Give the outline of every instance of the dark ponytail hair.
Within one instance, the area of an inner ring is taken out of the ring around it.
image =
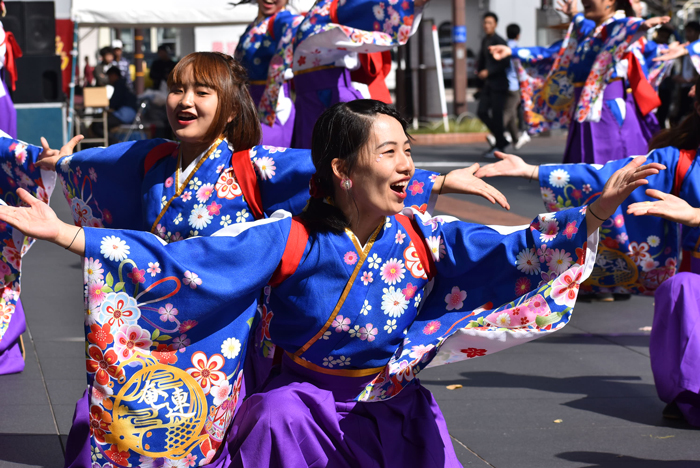
[[[615,5],[615,10],[623,10],[626,17],[635,17],[637,16],[629,0],[616,0]]]
[[[376,117],[381,114],[389,116],[397,120],[406,132],[408,124],[395,109],[382,102],[368,99],[362,99],[336,104],[325,111],[318,119],[313,130],[311,150],[313,163],[316,169],[316,173],[313,178],[314,189],[320,196],[310,198],[307,206],[300,217],[311,231],[330,232],[341,233],[349,226],[349,221],[341,210],[334,205],[336,188],[334,182],[332,162],[337,157],[344,162],[345,173],[351,174],[370,140],[372,126]]]
[[[195,82],[211,88],[217,92],[218,100],[217,110],[212,124],[204,138],[212,142],[223,135],[233,147],[235,151],[239,151],[251,148],[259,144],[262,137],[262,132],[255,104],[249,93],[247,85],[247,73],[244,67],[231,56],[218,52],[196,52],[188,55],[178,62],[168,78],[168,88],[175,84],[182,84],[187,70],[191,69],[192,77]],[[228,122],[229,116],[233,119]]]
[[[672,146],[684,150],[696,150],[700,145],[700,116],[693,105],[691,114],[685,117],[678,126],[664,130],[655,135],[649,143],[649,151],[656,149]],[[700,78],[695,82],[696,92],[694,102],[696,104],[700,103]]]

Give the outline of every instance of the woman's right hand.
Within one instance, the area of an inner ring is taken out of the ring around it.
[[[652,62],[668,61],[688,55],[688,51],[687,46],[690,44],[687,42],[679,45],[675,44],[670,45],[666,52],[654,58]]]
[[[555,10],[560,12],[567,16],[571,20],[578,13],[578,9],[577,0],[558,0]]]
[[[27,236],[52,242],[65,248],[72,242],[80,228],[65,223],[59,219],[49,205],[34,197],[26,190],[18,188],[17,193],[24,206],[14,207],[4,205],[0,206],[0,221],[4,221],[20,231]],[[84,238],[82,238],[82,249],[84,252]],[[77,242],[76,247],[80,247],[81,242]]]
[[[481,167],[476,173],[476,177],[483,178],[502,176],[507,177],[537,178],[539,174],[539,167],[528,164],[523,159],[516,155],[503,153],[496,150],[495,155],[501,161]]]
[[[692,207],[684,200],[674,195],[665,193],[654,189],[648,189],[645,193],[650,197],[658,199],[660,201],[651,202],[647,201],[634,203],[628,206],[627,213],[636,216],[650,215],[659,217],[691,227],[700,227],[700,209]]]
[[[499,61],[512,55],[512,49],[505,45],[493,45],[488,48],[489,52],[491,53],[495,60]]]
[[[59,150],[51,149],[47,141],[44,137],[41,137],[41,142],[43,150],[38,157],[37,166],[45,170],[56,171],[56,165],[61,158],[72,154],[75,147],[80,141],[84,139],[84,135],[77,135]]]

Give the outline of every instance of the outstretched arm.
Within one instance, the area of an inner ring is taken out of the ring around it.
[[[539,176],[539,166],[526,163],[523,159],[516,155],[499,152],[495,152],[496,157],[501,160],[480,168],[475,175],[478,178],[499,177],[519,177],[531,180],[536,180]]]
[[[478,172],[483,169],[477,163],[468,167],[454,170],[440,177],[433,186],[432,192],[442,194],[453,193],[475,195],[483,197],[493,204],[497,204],[510,211],[510,207],[506,198],[500,191],[483,181],[477,176]]]
[[[84,255],[85,249],[85,237],[82,228],[65,223],[59,219],[49,205],[37,199],[20,187],[17,191],[20,198],[27,206],[20,207],[0,206],[0,221],[4,221],[20,231],[26,236],[48,241],[54,243],[79,255]]]
[[[56,171],[56,165],[61,158],[72,154],[76,145],[85,137],[82,135],[77,135],[59,150],[51,149],[47,141],[44,137],[41,137],[41,142],[43,149],[42,153],[39,155],[37,164],[40,168],[45,170]]]
[[[625,166],[615,172],[606,183],[600,196],[593,202],[588,207],[586,214],[586,220],[589,234],[600,227],[604,221],[611,217],[620,205],[636,188],[648,184],[646,177],[659,173],[659,171],[667,168],[663,165],[658,163],[643,164],[647,161],[647,156],[639,156],[634,158]]]
[[[684,200],[674,195],[665,193],[654,189],[648,189],[645,193],[649,196],[658,200],[654,202],[647,201],[635,203],[628,206],[627,213],[636,216],[656,216],[691,227],[700,227],[700,208],[694,208]]]

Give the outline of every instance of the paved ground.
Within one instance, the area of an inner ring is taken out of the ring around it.
[[[648,332],[643,330],[652,324],[652,298],[636,298],[624,303],[579,305],[569,326],[551,337],[485,358],[424,371],[421,381],[435,393],[445,415],[458,454],[464,466],[510,468],[584,467],[593,468],[700,468],[700,432],[682,424],[671,424],[660,418],[663,405],[656,396],[648,358]],[[0,467],[62,467],[63,445],[71,423],[74,404],[85,387],[82,320],[81,267],[74,255],[48,244],[36,244],[25,258],[22,298],[25,306],[29,330],[23,335],[27,348],[27,368],[23,373],[0,378]],[[438,206],[441,211],[482,223],[519,224],[543,210],[536,182],[497,180],[493,183],[508,196],[513,213],[507,213],[475,198],[444,197]],[[446,171],[459,162],[483,162],[480,155],[486,148],[485,144],[458,148],[415,148],[415,160],[433,165],[430,169]],[[538,163],[559,162],[563,148],[562,137],[538,139],[520,152],[527,159]],[[52,202],[63,219],[70,216],[59,191]],[[446,390],[449,384],[462,384],[462,389]]]

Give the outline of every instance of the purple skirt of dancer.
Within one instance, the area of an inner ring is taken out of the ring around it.
[[[456,457],[444,418],[431,393],[416,381],[404,389],[398,396],[383,402],[359,403],[352,400],[368,384],[369,377],[339,377],[317,373],[294,363],[285,355],[280,373],[270,377],[260,393],[252,394],[241,406],[234,420],[225,445],[213,467],[280,468],[295,467],[379,467],[412,466],[426,468],[462,467]]]
[[[0,99],[0,129],[11,136],[13,138],[17,138],[17,120],[16,111],[3,78],[5,74],[0,69],[0,84],[4,91],[4,95]]]
[[[0,342],[0,375],[16,373],[23,371],[25,366],[24,358],[20,340],[22,334],[26,329],[26,322],[22,304],[20,300],[17,300],[15,311],[10,320],[9,325]]]
[[[661,284],[655,294],[655,311],[650,343],[650,352],[651,364],[658,395],[662,401],[668,403],[675,402],[689,424],[700,427],[700,275],[689,273],[680,273]]]
[[[335,67],[298,74],[295,78],[296,97],[295,104],[297,113],[295,121],[293,147],[310,149],[313,130],[316,121],[325,110],[339,102],[347,102],[363,98],[360,92],[353,87],[349,70],[341,67]]]
[[[600,122],[572,122],[569,130],[563,163],[592,163],[603,164],[609,161],[636,155],[644,155],[648,153],[648,142],[643,129],[634,99],[629,99],[622,80],[616,80],[606,86],[603,99],[607,101],[619,98],[624,100],[626,109],[624,121],[621,126],[613,112],[604,101]],[[576,88],[575,100],[578,101],[582,88]]]
[[[291,112],[287,120],[283,124],[277,116],[273,126],[271,127],[265,124],[261,124],[263,136],[261,144],[286,148],[291,147],[292,139],[294,132],[294,126],[296,110],[292,103]],[[256,106],[259,104],[265,89],[265,85],[258,85],[250,84],[249,91]],[[283,84],[285,97],[290,98],[291,94],[291,87],[288,81]]]

